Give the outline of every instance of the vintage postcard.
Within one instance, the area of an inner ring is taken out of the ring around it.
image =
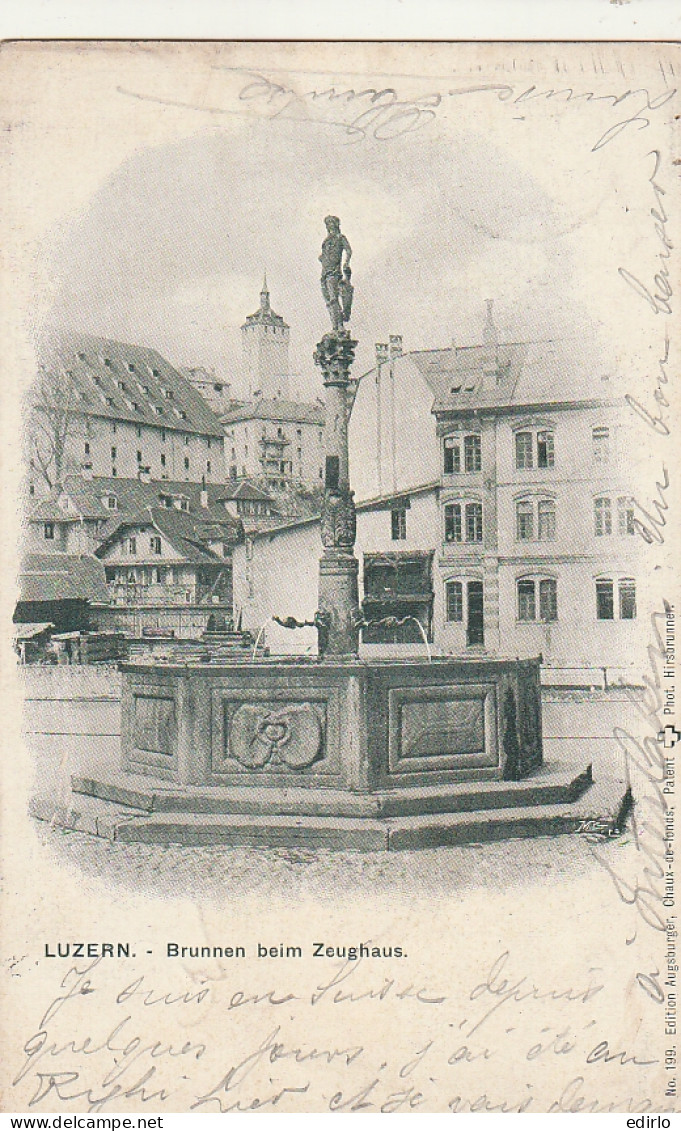
[[[60,42],[7,42],[0,53],[2,121],[3,605],[3,1111],[136,1116],[148,1127],[166,1113],[624,1113],[665,1128],[679,1101],[676,763],[679,506],[679,46],[662,43]]]

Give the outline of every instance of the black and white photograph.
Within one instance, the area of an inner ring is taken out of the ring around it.
[[[62,42],[4,44],[5,356],[14,394],[8,420],[3,588],[12,589],[6,671],[6,989],[13,1020],[2,1042],[7,1112],[671,1113],[679,1110],[676,1075],[675,759],[680,725],[675,692],[679,538],[678,389],[679,46],[670,43]]]

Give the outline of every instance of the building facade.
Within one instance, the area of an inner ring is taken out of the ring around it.
[[[153,349],[85,335],[54,333],[41,346],[40,371],[34,383],[28,431],[29,495],[41,497],[70,472],[117,478],[133,478],[143,474],[155,479],[223,482],[225,475],[223,429],[218,419],[194,386]]]
[[[640,665],[635,627],[646,579],[641,563],[642,523],[632,489],[638,475],[632,420],[612,374],[601,370],[579,343],[550,341],[497,343],[490,306],[481,345],[402,353],[400,338],[377,348],[377,366],[359,381],[349,428],[351,477],[355,491],[364,620],[389,622],[364,629],[363,643],[413,644],[425,634],[433,651],[443,654],[543,655],[546,664],[555,668],[604,668],[625,675]],[[251,628],[249,606],[261,624],[275,605],[279,614],[283,568],[277,568],[277,546],[301,582],[284,595],[299,606],[283,613],[310,620],[316,606],[316,563],[320,552],[319,529],[308,523],[248,541],[235,555],[234,602],[242,602],[245,627]]]
[[[261,399],[235,408],[223,416],[225,435],[225,450],[228,477],[235,479],[245,477],[257,479],[273,491],[282,491],[294,485],[319,486],[323,480],[324,446],[324,411],[322,405],[301,402]]]

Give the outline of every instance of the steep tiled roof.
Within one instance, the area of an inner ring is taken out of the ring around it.
[[[161,480],[146,482],[131,478],[97,477],[86,479],[76,475],[69,475],[64,478],[63,491],[72,501],[75,509],[63,510],[56,501],[61,493],[59,488],[53,489],[48,498],[38,503],[28,516],[28,522],[61,521],[83,518],[108,520],[108,526],[103,529],[103,537],[118,525],[123,517],[149,507],[159,507],[162,498],[185,496],[188,501],[188,513],[208,521],[225,523],[234,529],[234,538],[238,538],[239,522],[225,511],[223,500],[230,497],[222,484],[208,484],[205,489],[208,496],[208,508],[201,507],[202,485],[192,482]],[[111,510],[103,500],[110,495],[115,495],[118,504],[116,510]]]
[[[411,352],[396,359],[395,366],[414,365],[434,392],[434,411],[559,403],[610,398],[615,394],[611,375],[600,370],[593,349],[585,348],[584,342],[571,339],[548,339],[517,343],[501,343],[495,348],[476,346]]]
[[[222,540],[235,544],[240,539],[241,525],[224,511],[217,517],[204,512],[203,516],[189,514],[172,508],[148,507],[138,512],[120,516],[105,534],[102,542],[94,552],[101,558],[111,545],[126,535],[126,531],[131,528],[142,528],[153,529],[166,538],[176,551],[187,561],[195,563],[222,561],[223,559],[209,548],[203,539]],[[146,560],[140,556],[138,562]],[[150,560],[158,560],[150,556]]]
[[[207,403],[190,382],[154,349],[83,334],[51,331],[39,345],[40,364],[48,374],[54,370],[70,375],[74,383],[77,411],[87,415],[115,420],[123,420],[183,432],[222,437],[222,427]]]
[[[87,555],[80,556],[56,553],[43,554],[27,554],[22,561],[19,574],[20,602],[50,601],[70,599],[86,599],[97,602],[109,602],[103,564],[95,557]]]
[[[267,399],[263,398],[245,403],[227,412],[222,418],[223,424],[228,424],[255,419],[256,420],[313,424],[320,427],[324,425],[325,413],[322,405],[314,403],[293,401],[282,399]]]
[[[261,325],[276,326],[285,329],[289,329],[283,318],[272,310],[270,303],[270,295],[267,286],[267,280],[265,278],[260,296],[261,301],[259,309],[254,314],[247,316],[244,325]]]
[[[274,501],[270,495],[246,479],[242,479],[229,482],[219,490],[221,490],[220,498],[227,500],[247,500],[268,502],[274,505]]]

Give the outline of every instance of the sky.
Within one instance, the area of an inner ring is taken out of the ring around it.
[[[359,341],[355,376],[373,366],[374,343],[402,333],[406,350],[479,342],[486,299],[492,298],[501,340],[574,334],[581,327],[577,299],[571,292],[574,270],[570,220],[549,191],[487,133],[466,129],[451,137],[427,129],[385,141],[369,137],[360,144],[347,143],[336,131],[306,121],[262,118],[239,130],[218,128],[135,150],[105,178],[84,206],[43,247],[52,281],[53,307],[49,319],[59,325],[155,347],[175,365],[204,365],[231,383],[236,395],[243,391],[239,326],[256,309],[265,270],[273,307],[291,325],[291,368],[295,393],[310,399],[322,390],[311,356],[328,322],[319,286],[319,256],[326,213],[337,214],[353,248],[354,309],[350,330]]]

